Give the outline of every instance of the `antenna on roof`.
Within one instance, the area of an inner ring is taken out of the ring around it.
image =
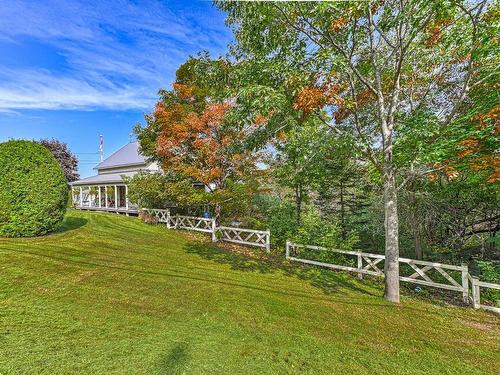
[[[100,161],[103,162],[104,158],[104,140],[103,135],[99,135],[100,145],[99,143],[100,155]]]

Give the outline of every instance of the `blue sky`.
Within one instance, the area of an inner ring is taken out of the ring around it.
[[[103,133],[105,140],[105,152],[107,156],[129,141],[132,127],[143,120],[144,113],[150,112],[156,100],[158,89],[168,87],[174,80],[176,68],[190,56],[207,49],[213,56],[225,54],[232,37],[229,29],[224,26],[224,14],[220,12],[208,1],[76,1],[72,0],[46,1],[0,0],[0,142],[12,138],[56,138],[67,143],[81,160],[80,172],[83,177],[93,174],[92,168],[98,160],[97,154],[88,154],[98,151],[98,136]]]

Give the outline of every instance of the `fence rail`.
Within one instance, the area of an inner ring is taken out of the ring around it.
[[[211,234],[213,243],[219,240],[252,246],[265,248],[267,252],[270,252],[270,231],[255,230],[243,228],[216,226],[215,220],[210,218],[180,215],[171,215],[169,209],[156,209],[144,208],[143,211],[158,218],[158,222],[166,224],[168,229],[184,229],[197,231]]]
[[[215,221],[214,219],[200,217],[188,216],[177,215],[173,217],[175,221],[174,228],[186,229],[208,233],[214,233]]]
[[[243,228],[227,227],[222,226],[215,229],[222,234],[218,239],[229,242],[247,245],[261,247],[265,248],[268,253],[270,252],[270,230],[265,231],[246,229]]]
[[[152,209],[144,208],[143,211],[158,218],[158,222],[165,223],[169,224],[170,215],[170,211],[167,209]]]
[[[359,279],[365,274],[377,276],[384,276],[383,267],[381,263],[385,261],[385,256],[380,254],[375,254],[358,251],[349,251],[334,249],[328,249],[323,247],[297,244],[287,241],[286,248],[286,258],[293,261],[334,269],[358,273]],[[469,298],[469,291],[468,266],[464,264],[460,266],[403,258],[399,258],[399,262],[403,264],[407,264],[412,273],[409,275],[400,275],[399,279],[402,281],[449,290],[461,292],[464,302],[468,304]],[[296,251],[301,248],[316,251],[323,251],[357,257],[357,267],[347,266],[317,261],[293,256]],[[460,274],[459,282],[449,274],[453,271]],[[441,281],[436,281],[437,275],[443,276]],[[430,271],[437,271],[436,276],[431,275]]]
[[[500,290],[500,285],[492,283],[481,281],[477,278],[472,276],[469,273],[468,278],[471,288],[470,300],[472,304],[473,308],[478,309],[480,308],[495,312],[495,313],[500,314],[500,308],[493,306],[481,304],[481,299],[480,294],[481,292],[481,288],[486,288]]]

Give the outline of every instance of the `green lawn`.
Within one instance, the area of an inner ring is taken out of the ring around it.
[[[148,226],[135,218],[103,213],[70,212],[60,233],[42,238],[24,239],[0,239],[0,374],[37,373],[66,374],[73,373],[214,374],[461,374],[500,373],[500,319],[486,312],[457,307],[447,307],[408,297],[404,297],[399,307],[383,301],[381,287],[346,274],[288,265],[277,256],[270,260],[262,260],[216,249],[188,232],[168,231],[162,226]]]

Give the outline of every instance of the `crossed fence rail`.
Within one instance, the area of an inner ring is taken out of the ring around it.
[[[265,248],[267,252],[270,252],[270,230],[263,231],[240,228],[228,227],[221,226],[216,229],[220,231],[221,235],[220,239],[224,241],[247,245],[261,247]]]
[[[213,233],[215,225],[215,220],[208,218],[206,218],[189,216],[173,215],[174,225],[175,228],[193,230],[208,233]]]
[[[481,281],[470,275],[466,263],[460,266],[405,258],[399,258],[399,262],[408,267],[400,267],[400,280],[406,282],[454,291],[462,293],[463,301],[467,304],[472,303],[473,308],[483,308],[500,314],[500,308],[480,303],[480,288],[490,288],[500,290],[500,285]],[[349,251],[334,249],[328,249],[324,247],[298,244],[287,241],[286,248],[286,258],[292,261],[319,266],[332,269],[354,272],[361,278],[365,275],[384,276],[382,264],[385,260],[385,256],[380,254],[367,253],[359,251]],[[351,265],[345,265],[335,264],[324,261],[313,260],[298,256],[299,249],[315,252],[328,252],[332,254],[340,254],[351,258]]]
[[[166,209],[153,209],[145,208],[142,210],[150,215],[155,216],[158,220],[158,222],[163,223],[169,224],[170,216],[170,211]]]
[[[214,242],[218,240],[252,246],[265,248],[267,252],[270,252],[270,231],[264,231],[233,227],[217,226],[214,219],[201,217],[178,215],[171,215],[169,209],[152,209],[146,208],[142,210],[158,218],[158,222],[166,224],[168,228],[193,230],[206,233],[210,233]]]

